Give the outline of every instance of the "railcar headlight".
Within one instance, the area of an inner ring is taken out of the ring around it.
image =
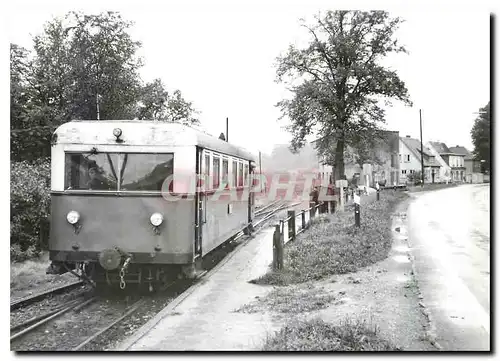
[[[70,211],[67,215],[67,219],[68,223],[72,224],[73,225],[77,223],[79,221],[80,217],[79,213],[76,211]]]
[[[150,218],[150,221],[152,225],[156,227],[162,224],[163,220],[163,218],[162,214],[158,213],[154,213]]]
[[[122,134],[122,130],[120,128],[117,128],[113,129],[113,135],[117,138],[119,138]]]

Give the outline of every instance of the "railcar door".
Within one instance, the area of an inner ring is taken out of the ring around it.
[[[254,175],[255,163],[250,161],[249,164],[249,172],[248,179],[249,177],[248,184],[249,189],[248,210],[248,222],[250,223],[252,222],[255,209],[255,204]]]
[[[202,169],[202,149],[198,147],[196,149],[196,173],[197,177],[196,184],[197,184],[195,196],[195,206],[196,210],[195,215],[195,255],[197,256],[202,254],[202,242],[203,234],[204,214],[206,206],[206,196],[205,192],[200,191],[205,187],[200,187],[203,178],[204,180]]]

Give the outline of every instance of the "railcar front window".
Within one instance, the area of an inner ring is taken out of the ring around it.
[[[108,191],[117,190],[117,185],[116,168],[118,161],[118,155],[101,153],[97,154],[85,153],[67,153],[65,157],[66,166],[65,167],[65,189],[72,190],[106,190]]]
[[[65,189],[70,190],[90,190],[113,191],[161,191],[164,181],[173,175],[173,153],[100,153],[96,154],[86,153],[67,153],[65,157]]]
[[[169,153],[161,153],[155,154],[147,153],[127,153],[121,155],[121,171],[120,190],[125,191],[161,191],[164,182],[170,179],[173,174],[173,154]]]

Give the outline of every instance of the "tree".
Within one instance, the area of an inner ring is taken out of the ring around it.
[[[108,12],[97,15],[88,15],[72,12],[66,17],[69,24],[66,30],[69,36],[69,50],[72,54],[71,69],[71,76],[73,85],[71,111],[72,117],[78,119],[97,119],[97,104],[99,100],[99,119],[129,119],[133,117],[137,100],[140,84],[139,68],[143,65],[142,60],[135,55],[142,43],[133,41],[127,31],[134,23],[122,19],[118,13]]]
[[[29,129],[27,129],[28,117],[27,105],[30,99],[28,83],[29,69],[28,50],[15,44],[10,44],[10,104],[11,154],[11,160],[17,160],[17,156],[23,148],[24,142],[22,140],[29,136]]]
[[[395,31],[402,22],[401,18],[390,18],[386,12],[380,11],[365,12],[355,11],[328,11],[324,17],[316,16],[314,25],[306,25],[304,20],[302,25],[309,33],[311,37],[309,45],[301,50],[290,44],[287,54],[277,58],[277,82],[288,84],[293,95],[293,99],[284,99],[277,104],[282,113],[282,117],[290,117],[291,123],[288,129],[292,134],[292,148],[296,150],[302,148],[306,141],[306,136],[315,133],[320,135],[316,142],[318,153],[327,164],[334,165],[336,180],[344,177],[344,151],[349,145],[356,149],[364,148],[375,139],[380,138],[380,125],[384,123],[385,112],[380,103],[383,99],[385,105],[391,105],[391,99],[396,99],[411,105],[405,84],[394,71],[381,65],[381,60],[390,53],[406,53],[406,49],[393,39]]]
[[[178,89],[169,95],[159,79],[143,87],[139,72],[143,62],[136,54],[141,44],[131,38],[128,32],[133,23],[125,20],[117,13],[109,12],[93,15],[71,12],[62,18],[55,18],[45,24],[43,33],[33,38],[33,50],[32,58],[26,50],[11,44],[11,156],[13,160],[32,160],[50,156],[50,147],[51,137],[55,129],[63,123],[75,119],[155,119],[193,124],[198,122],[195,116],[197,112],[190,102],[186,101]]]
[[[199,124],[199,120],[195,116],[198,112],[193,108],[192,103],[185,100],[179,90],[175,90],[172,95],[168,93],[160,79],[155,79],[154,81],[143,86],[140,91],[140,96],[137,108],[136,115],[137,119],[150,119],[164,121],[177,122],[189,125],[194,124]]]
[[[50,143],[53,132],[59,125],[73,119],[97,119],[97,106],[96,101],[99,94],[100,119],[124,119],[133,118],[140,81],[138,70],[142,63],[134,54],[141,44],[132,40],[126,31],[132,24],[123,20],[116,13],[110,12],[98,15],[87,15],[71,12],[64,18],[55,18],[45,24],[43,33],[33,38],[34,48],[32,61],[27,59],[27,52],[12,44],[11,49],[11,103],[13,111],[11,115],[11,146],[13,160],[32,160],[50,156]],[[24,91],[18,91],[22,85]]]
[[[471,135],[474,148],[473,154],[475,158],[480,161],[484,160],[483,167],[485,167],[481,170],[490,170],[490,151],[491,141],[490,134],[491,130],[490,101],[486,106],[480,109],[479,114],[475,121],[471,131]]]

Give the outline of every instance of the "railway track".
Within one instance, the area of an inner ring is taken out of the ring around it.
[[[37,342],[30,342],[27,336],[31,335],[34,340],[41,338],[40,345],[47,344],[42,339],[52,332],[51,327],[58,322],[64,325],[76,325],[81,334],[67,336],[65,332],[52,333],[53,338],[51,342],[56,350],[84,351],[89,350],[103,350],[110,344],[109,339],[116,338],[117,342],[129,331],[132,325],[136,328],[140,327],[168,304],[177,298],[195,283],[182,286],[171,284],[170,288],[178,288],[178,292],[172,291],[175,296],[170,295],[168,286],[162,290],[162,294],[151,297],[141,297],[129,305],[124,306],[123,301],[115,306],[121,310],[114,310],[111,316],[107,316],[105,308],[106,300],[94,296],[81,299],[73,299],[57,306],[41,315],[37,315],[11,328],[11,347],[13,342],[24,343],[24,348],[34,350]],[[262,229],[265,222],[281,211],[300,204],[300,202],[290,204],[284,201],[275,201],[263,207],[256,212],[257,221],[253,224],[257,232]],[[83,285],[83,280],[60,287],[11,303],[11,310],[30,304],[47,297],[53,292],[61,292]],[[235,244],[235,247],[228,250],[224,257],[225,258],[239,246]],[[243,237],[244,233],[240,231],[233,240]],[[221,258],[209,268],[212,268],[220,262]],[[64,326],[59,326],[63,330],[72,329]],[[100,322],[94,319],[97,318],[101,318]],[[202,274],[198,280],[204,276]],[[165,300],[172,296],[170,300]],[[93,309],[84,309],[89,307]]]
[[[81,301],[77,300],[72,300],[62,305],[56,307],[52,310],[42,315],[37,316],[29,319],[28,320],[14,326],[10,330],[11,333],[17,330],[22,330],[10,336],[10,341],[17,339],[56,318],[72,310],[80,309],[95,300],[95,297],[89,298],[91,299]]]
[[[11,312],[21,307],[25,307],[48,297],[54,295],[63,293],[84,285],[83,281],[78,280],[74,282],[61,286],[53,288],[43,291],[31,296],[22,298],[14,301],[10,303],[10,308]]]

